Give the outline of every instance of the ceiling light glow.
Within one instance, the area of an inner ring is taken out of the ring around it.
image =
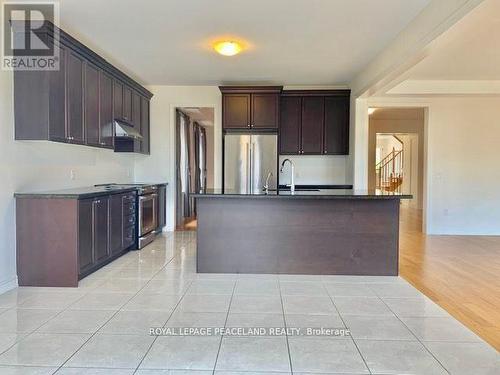
[[[242,47],[238,42],[232,41],[223,41],[215,44],[214,47],[215,51],[222,55],[227,56],[233,56],[241,52],[242,48]]]

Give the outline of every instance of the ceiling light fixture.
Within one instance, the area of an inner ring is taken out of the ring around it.
[[[214,47],[215,51],[222,55],[227,56],[233,56],[241,52],[242,48],[242,47],[238,42],[230,41],[223,41],[215,44]]]

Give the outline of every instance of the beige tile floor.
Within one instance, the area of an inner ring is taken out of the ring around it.
[[[500,374],[500,356],[496,351],[401,278],[388,277],[196,274],[196,236],[194,232],[177,232],[164,235],[143,250],[129,253],[80,282],[77,289],[53,288],[17,288],[0,296],[0,374],[91,374],[190,375],[349,374],[490,374]],[[154,336],[149,333],[151,327],[179,328],[183,327],[290,328],[326,327],[350,330],[351,336],[319,336],[273,335],[268,332],[261,336],[239,336],[215,334],[207,336]]]

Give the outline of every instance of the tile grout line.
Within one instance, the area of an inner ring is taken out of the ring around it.
[[[12,333],[17,335],[22,334],[26,334],[20,340],[16,341],[11,345],[4,350],[0,352],[0,357],[16,345],[25,340],[30,336],[37,333],[44,334],[43,332],[41,333],[37,331],[49,322],[50,322],[67,310],[74,304],[80,300],[87,295],[90,291],[87,292],[84,292],[84,294],[66,307],[47,320],[42,323],[36,328],[28,332]],[[22,304],[30,300],[33,296],[26,299],[20,306],[22,310],[52,310],[49,308],[22,308]],[[5,313],[10,310],[15,310],[19,309],[19,306],[13,306],[3,313]],[[54,292],[47,291],[49,294]],[[58,367],[56,366],[50,366],[53,367]],[[38,293],[43,293],[42,291]]]
[[[322,285],[324,286],[327,291],[327,293],[332,304],[340,318],[345,328],[350,330],[345,321],[343,317],[335,303],[333,298],[330,294],[330,293],[324,284],[324,281],[322,281]],[[372,370],[370,368],[367,363],[358,346],[352,335],[352,332],[350,332],[350,336],[352,341],[356,348],[365,366],[369,373],[369,374],[373,374]]]
[[[191,280],[188,287],[182,295],[182,296],[171,311],[169,315],[169,316],[165,322],[162,327],[165,327],[180,303],[181,303],[189,288],[194,281],[195,280]],[[138,373],[136,372],[140,370],[139,369],[144,360],[151,350],[154,344],[157,340],[159,336],[157,335],[156,335],[143,357],[142,357],[140,361],[135,369],[133,374]]]
[[[284,306],[283,298],[281,288],[281,281],[278,274],[277,282],[280,298],[281,305],[282,309],[283,319],[285,327],[286,339],[288,355],[290,369],[290,373],[293,374],[293,368],[291,354],[290,350],[289,337],[288,332],[286,331],[288,326],[285,313]]]
[[[231,297],[229,303],[228,310],[226,316],[226,318],[224,324],[224,328],[226,328],[230,312],[231,306],[235,292],[236,286],[238,282],[238,277],[237,277],[234,283],[232,292]],[[214,368],[212,372],[212,375],[214,375],[216,370],[218,360],[221,348],[222,348],[222,343],[224,336],[225,335],[221,335],[221,337],[214,365]]]
[[[165,322],[162,327],[165,327],[175,311],[187,293],[187,292],[194,281],[195,280],[191,280],[191,281],[179,300],[171,311],[169,316]],[[133,374],[136,374],[139,370],[140,367],[144,360],[151,350],[154,344],[157,340],[159,336],[157,335],[153,340],[143,357],[141,359],[134,371]],[[163,269],[168,266],[178,254],[177,255],[172,257],[169,262],[156,273],[155,274],[150,281]],[[187,245],[190,243],[188,241]]]
[[[54,373],[54,374],[64,367],[64,365],[74,357],[83,347],[85,345],[112,319],[120,312],[122,308],[142,291],[151,279],[147,283],[143,285],[140,289],[127,300],[122,304],[120,306],[108,320],[104,323],[92,334],[90,336],[77,350],[60,365]],[[79,299],[66,308],[67,309],[62,311],[68,310],[70,306],[76,304],[79,300],[83,298],[83,296]],[[155,275],[161,271],[165,267],[162,267]],[[171,262],[173,258],[171,258],[167,265]]]
[[[422,346],[439,364],[449,375],[450,373],[449,371],[439,360],[427,347],[407,325],[400,318],[380,296],[379,297],[379,298],[384,304],[394,315],[405,327],[415,338]]]

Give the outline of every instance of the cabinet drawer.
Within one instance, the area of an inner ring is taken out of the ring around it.
[[[130,246],[134,243],[135,243],[135,227],[130,227],[126,229],[124,229],[124,233],[123,237],[124,247],[126,248]]]
[[[136,197],[135,193],[127,193],[129,194],[124,194],[122,199],[124,204],[127,203],[135,203]]]
[[[135,228],[136,217],[134,213],[133,215],[129,215],[124,217],[124,221],[123,222],[124,228],[128,228],[132,226]]]
[[[131,203],[124,203],[123,208],[123,215],[126,216],[135,214],[135,202]]]

